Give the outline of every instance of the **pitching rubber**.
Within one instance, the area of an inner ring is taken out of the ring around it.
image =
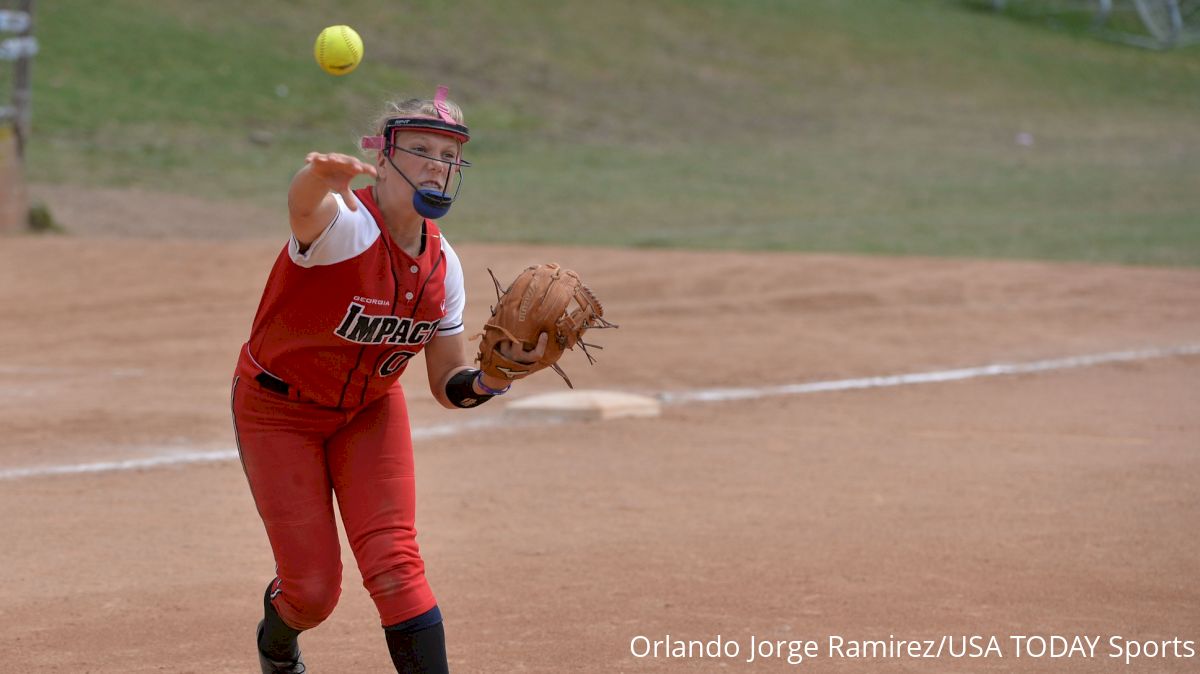
[[[508,402],[505,412],[506,416],[524,420],[597,421],[634,417],[657,417],[662,413],[660,400],[647,396],[613,391],[595,390],[574,390],[536,395]]]

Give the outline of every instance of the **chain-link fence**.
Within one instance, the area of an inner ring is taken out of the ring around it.
[[[38,44],[33,34],[33,0],[20,0],[0,6],[0,67],[11,74],[0,81],[8,85],[2,90],[3,96],[0,100],[0,125],[11,125],[16,134],[18,152],[22,152],[30,129],[32,98],[32,58],[37,52]]]
[[[1149,49],[1167,49],[1200,43],[1200,0],[990,0],[994,9],[1069,21],[1073,16],[1089,15],[1090,30],[1104,38]]]
[[[22,160],[30,129],[32,96],[32,59],[38,47],[33,31],[33,0],[19,0],[0,4],[0,232],[16,231],[27,225],[28,203],[24,180]]]

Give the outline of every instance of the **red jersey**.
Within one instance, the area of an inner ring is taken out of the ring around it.
[[[239,371],[251,378],[263,371],[295,389],[299,396],[327,407],[356,408],[379,397],[396,382],[408,363],[433,336],[455,334],[463,330],[462,313],[465,302],[461,264],[433,221],[425,220],[422,251],[413,258],[392,241],[369,187],[354,192],[361,206],[352,212],[336,194],[339,212],[323,233],[303,253],[294,237],[280,253],[269,276],[250,334],[239,361]]]

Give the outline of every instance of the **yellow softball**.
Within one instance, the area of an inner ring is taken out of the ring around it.
[[[344,25],[335,25],[323,29],[318,36],[314,48],[314,56],[320,67],[328,73],[334,75],[344,75],[354,70],[360,63],[364,52],[363,43],[358,33],[348,26]]]

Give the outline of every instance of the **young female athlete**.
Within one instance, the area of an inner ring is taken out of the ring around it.
[[[415,536],[414,462],[405,397],[398,380],[411,358],[423,349],[432,394],[444,407],[470,408],[506,391],[510,383],[470,368],[463,335],[464,284],[461,263],[433,220],[448,212],[467,164],[460,154],[470,135],[460,110],[441,87],[433,100],[412,99],[390,105],[362,146],[375,152],[372,164],[344,154],[310,153],[291,183],[288,200],[292,237],[274,264],[233,380],[232,409],[240,457],[275,557],[276,573],[264,596],[264,618],[256,632],[262,672],[304,672],[297,636],[328,618],[339,598],[341,583],[340,551],[332,504],[335,498],[365,586],[377,606],[392,660],[399,672],[448,672],[441,613],[426,579]],[[545,349],[544,339],[533,351],[506,342],[500,349],[520,362],[535,362]],[[375,178],[373,186],[352,190],[349,183],[360,174]]]

